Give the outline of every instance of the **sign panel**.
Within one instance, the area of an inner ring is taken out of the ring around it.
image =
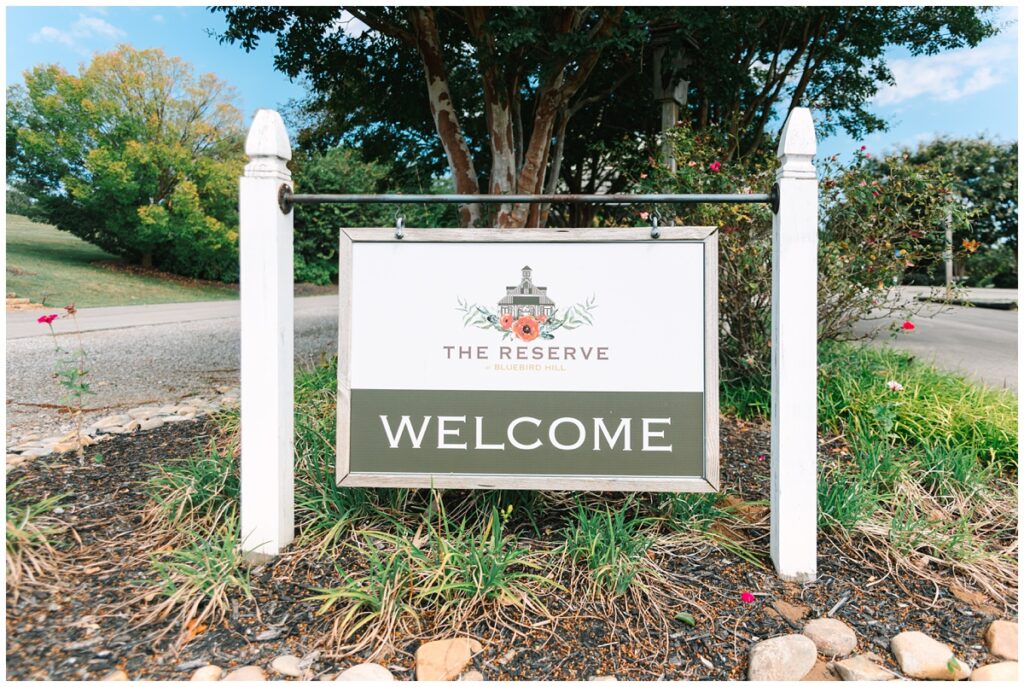
[[[344,229],[341,238],[338,427],[338,481],[345,486],[374,486],[682,491],[712,491],[718,486],[717,240],[707,228],[664,228],[656,241],[645,229],[539,231],[463,230],[408,230],[400,241],[390,229]]]

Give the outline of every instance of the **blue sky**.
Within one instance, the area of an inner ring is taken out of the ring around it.
[[[235,45],[221,45],[206,32],[223,30],[223,18],[199,6],[177,7],[7,7],[6,38],[6,83],[20,83],[22,71],[36,64],[56,62],[73,72],[95,52],[108,50],[123,41],[140,48],[159,47],[192,63],[200,72],[212,71],[237,88],[241,108],[248,118],[258,107],[275,107],[302,95],[303,89],[273,69],[274,47],[265,40],[255,52],[247,54]],[[848,153],[862,143],[878,153],[928,140],[938,135],[969,136],[983,133],[1005,140],[1017,139],[1017,59],[1018,41],[1017,8],[1009,6],[998,11],[999,22],[1006,25],[1003,32],[972,50],[965,49],[932,56],[912,57],[902,51],[891,51],[889,62],[898,82],[895,87],[883,89],[874,100],[873,110],[889,121],[890,129],[856,142],[841,133],[819,142],[819,154]]]

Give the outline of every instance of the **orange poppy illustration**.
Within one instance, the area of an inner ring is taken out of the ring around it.
[[[540,332],[540,327],[538,321],[532,316],[526,315],[519,318],[512,327],[516,337],[524,341],[531,341],[537,338]]]
[[[501,328],[505,330],[509,330],[512,326],[514,322],[514,317],[510,314],[506,313],[500,317],[499,323]]]

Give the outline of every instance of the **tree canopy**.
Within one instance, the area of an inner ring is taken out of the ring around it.
[[[885,123],[867,108],[872,95],[892,80],[884,50],[898,45],[918,55],[975,44],[996,31],[984,7],[261,7],[214,7],[226,16],[228,27],[221,38],[251,51],[265,35],[275,36],[277,68],[310,84],[311,96],[298,107],[307,126],[298,143],[320,149],[345,141],[356,142],[370,159],[399,161],[450,173],[458,193],[531,193],[566,188],[576,193],[624,186],[623,169],[645,157],[661,125],[652,93],[655,50],[661,51],[662,85],[681,82],[682,118],[696,131],[713,128],[726,132],[725,159],[745,158],[774,140],[774,127],[796,104],[814,107],[822,134],[841,128],[856,136],[883,128]],[[537,226],[545,222],[545,209],[535,204],[507,204],[490,219],[475,205],[460,209],[463,225],[491,222],[503,227]]]
[[[195,75],[190,64],[157,50],[137,50],[124,44],[112,52],[97,55],[74,76],[57,65],[40,65],[25,72],[25,86],[8,89],[7,124],[8,183],[33,200],[33,214],[102,248],[135,262],[190,276],[223,279],[237,278],[237,179],[244,165],[242,120],[231,88],[212,74]]]

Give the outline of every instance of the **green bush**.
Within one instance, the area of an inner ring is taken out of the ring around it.
[[[453,208],[438,205],[416,206],[401,206],[381,204],[351,205],[321,204],[300,207],[295,213],[295,280],[301,282],[327,284],[336,281],[338,272],[338,246],[340,229],[350,227],[393,227],[400,213],[408,227],[458,226]],[[364,161],[357,149],[338,147],[324,153],[300,154],[293,160],[293,175],[296,191],[303,193],[339,193],[366,194],[423,190],[402,180],[393,169],[380,163]],[[438,181],[424,192],[451,191]]]
[[[820,163],[820,223],[818,268],[819,338],[823,340],[846,337],[852,324],[872,310],[901,311],[907,307],[890,298],[890,292],[914,262],[941,254],[948,217],[959,226],[966,221],[966,211],[949,192],[948,177],[936,168],[910,164],[902,157],[887,158],[882,164],[872,160],[868,151],[860,150],[849,165],[841,165],[834,156]],[[770,354],[772,213],[764,205],[700,204],[670,208],[675,223],[718,227],[719,231],[719,307],[721,323],[720,356],[722,379],[732,384],[757,388],[767,384]],[[650,158],[648,166],[635,171],[637,192],[751,193],[767,191],[773,184],[776,161],[769,155],[754,155],[738,161],[720,162],[728,139],[718,131],[696,133],[681,125],[670,132],[677,168],[674,172]]]
[[[233,106],[231,88],[211,74],[195,75],[190,65],[159,50],[136,50],[124,44],[112,52],[97,55],[74,76],[56,65],[39,65],[25,72],[25,86],[7,90],[8,183],[33,201],[33,217],[48,222],[133,263],[194,277],[232,281],[238,278],[237,185],[244,163],[241,113]]]

